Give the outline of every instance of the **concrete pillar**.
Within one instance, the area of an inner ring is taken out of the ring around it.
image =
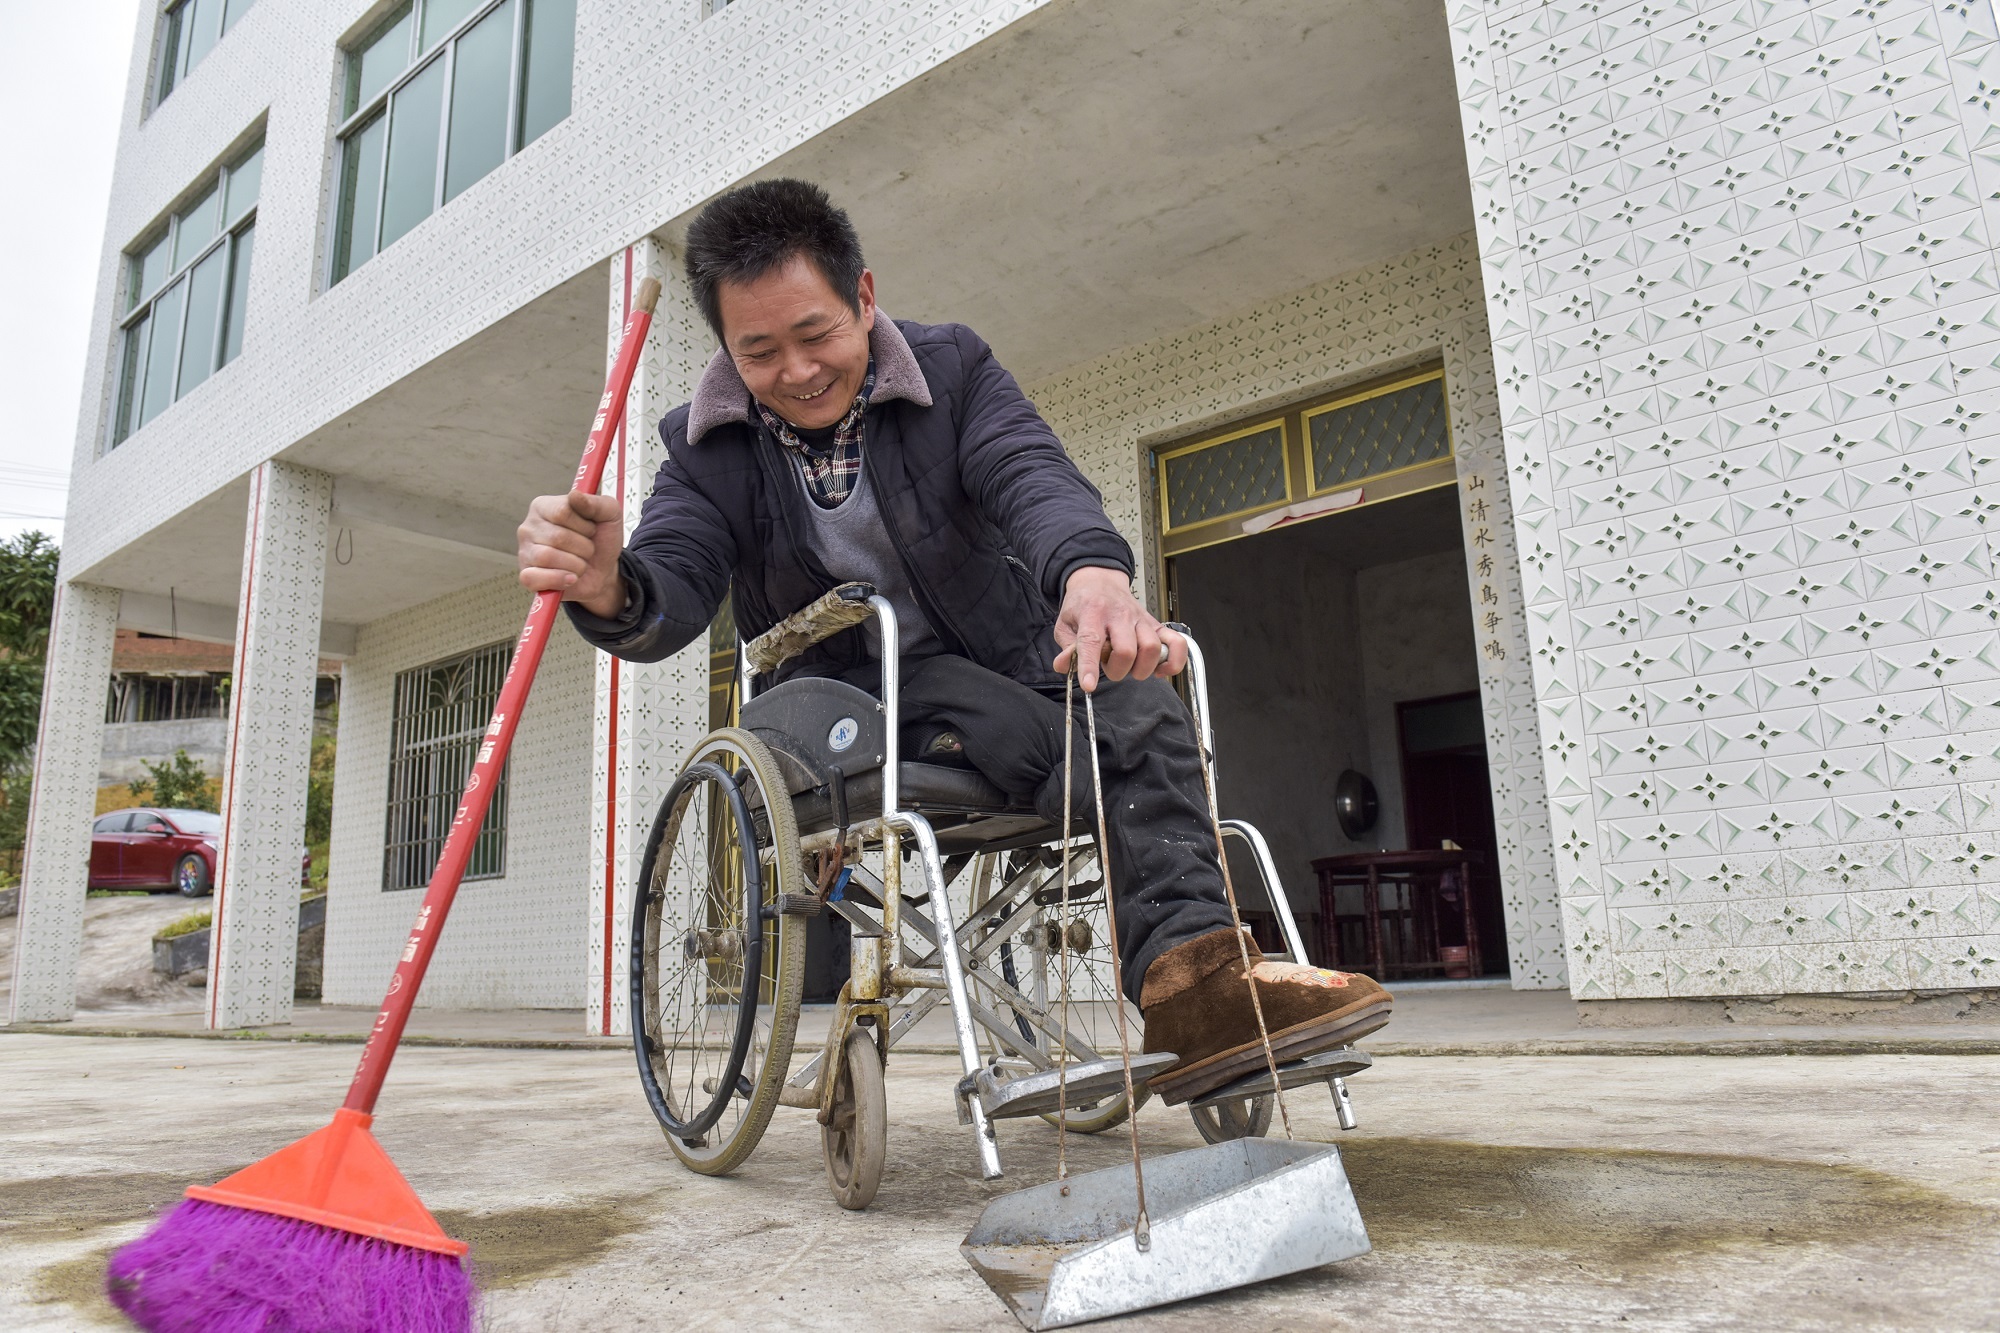
[[[631,896],[657,807],[687,751],[707,732],[707,642],[698,641],[666,661],[641,665],[597,654],[593,740],[591,870],[586,1026],[595,1035],[627,1035],[629,926]],[[648,236],[614,257],[609,267],[607,367],[615,352],[632,293],[646,276],[658,279],[663,287],[648,347],[633,382],[624,431],[604,478],[603,493],[621,496],[628,535],[635,526],[665,454],[658,432],[660,417],[689,398],[716,345],[689,294],[679,257]]]
[[[272,460],[251,473],[222,798],[223,823],[214,896],[215,927],[211,942],[208,1027],[229,1028],[287,1022],[291,1015],[307,787],[332,479],[327,474]]]
[[[90,822],[94,813],[106,701],[119,603],[118,590],[80,582],[57,585],[34,759],[33,790],[26,836],[9,1022],[67,1021],[74,1013],[90,849]]]

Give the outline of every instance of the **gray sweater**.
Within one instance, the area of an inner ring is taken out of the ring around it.
[[[824,508],[814,501],[807,489],[799,459],[792,460],[792,478],[806,500],[805,508],[813,525],[804,540],[835,580],[870,583],[889,601],[897,613],[901,656],[907,659],[936,655],[943,646],[915,597],[906,571],[883,521],[867,470],[862,468],[850,493],[838,507]],[[870,655],[879,660],[881,653],[879,625],[872,619],[864,624]]]

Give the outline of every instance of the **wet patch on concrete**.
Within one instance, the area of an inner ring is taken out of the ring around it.
[[[29,1299],[37,1304],[60,1304],[68,1306],[77,1316],[97,1325],[116,1327],[130,1326],[105,1295],[105,1275],[114,1246],[108,1246],[78,1257],[37,1268],[29,1286]]]
[[[40,1240],[71,1238],[108,1225],[152,1218],[180,1199],[190,1181],[184,1173],[80,1173],[69,1175],[0,1182],[0,1233],[13,1238]]]
[[[642,1228],[650,1219],[634,1200],[531,1207],[490,1213],[436,1212],[435,1217],[448,1234],[471,1245],[470,1258],[480,1286],[486,1289],[506,1289],[585,1267],[603,1257],[620,1238]]]
[[[1339,1146],[1371,1237],[1381,1251],[1432,1242],[1545,1250],[1601,1259],[1628,1268],[1731,1245],[1838,1243],[1905,1233],[1957,1231],[2000,1221],[1984,1209],[1894,1176],[1855,1167],[1721,1154],[1486,1145],[1459,1141],[1376,1138],[1347,1140]]]

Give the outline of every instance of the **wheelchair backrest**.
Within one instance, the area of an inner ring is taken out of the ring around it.
[[[794,764],[784,764],[795,794],[826,783],[835,771],[847,779],[883,766],[886,752],[886,724],[883,705],[869,693],[839,680],[803,676],[766,688],[742,705],[741,724],[777,751],[782,765],[789,758],[805,772],[793,772]]]

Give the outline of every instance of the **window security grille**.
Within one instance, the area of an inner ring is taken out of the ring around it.
[[[511,657],[511,641],[397,674],[395,681],[383,888],[389,890],[424,887],[440,856],[467,776],[476,757]],[[510,763],[503,767],[465,875],[467,881],[504,876]]]

